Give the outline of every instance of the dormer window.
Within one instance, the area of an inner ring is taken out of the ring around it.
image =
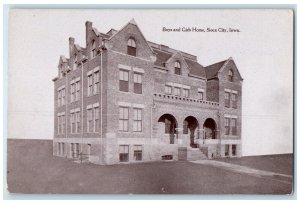
[[[233,71],[231,70],[229,70],[228,75],[228,81],[232,81],[231,82],[233,81]]]
[[[133,38],[129,38],[127,45],[127,54],[132,56],[136,56],[136,43],[134,39]]]
[[[95,57],[97,53],[96,52],[96,45],[95,40],[92,40],[92,58],[94,58]]]
[[[180,75],[181,75],[181,65],[179,61],[176,61],[175,64],[174,69],[175,67],[175,72],[174,70],[175,74]]]

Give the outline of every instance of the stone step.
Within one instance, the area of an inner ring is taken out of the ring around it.
[[[207,157],[198,147],[197,149],[193,148],[188,148],[187,151],[187,160],[193,160],[191,161],[196,160],[207,159]]]

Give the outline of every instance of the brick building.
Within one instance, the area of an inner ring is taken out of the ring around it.
[[[241,112],[242,78],[232,58],[205,67],[198,63],[196,56],[173,49],[167,46],[147,41],[134,20],[132,20],[118,31],[113,29],[106,33],[102,33],[92,26],[92,22],[86,22],[86,46],[82,47],[76,44],[74,38],[69,37],[69,58],[60,55],[58,67],[58,76],[54,78],[55,111],[54,126],[53,155],[71,158],[81,158],[97,164],[114,164],[124,162],[133,162],[163,160],[192,160],[209,158],[241,156]]]

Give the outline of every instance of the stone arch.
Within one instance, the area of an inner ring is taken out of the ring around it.
[[[168,113],[161,115],[158,120],[159,126],[162,127],[163,125],[164,129],[164,134],[169,134],[170,138],[170,144],[174,144],[175,134],[176,136],[177,132],[176,129],[178,128],[178,124],[176,118],[171,114]]]
[[[183,134],[189,134],[190,138],[190,146],[193,147],[197,147],[197,146],[194,141],[194,140],[198,133],[197,129],[199,128],[199,123],[195,116],[188,116],[184,119],[183,124]]]
[[[217,139],[217,125],[216,121],[212,118],[207,118],[204,123],[203,125],[204,133],[204,138],[207,139]]]

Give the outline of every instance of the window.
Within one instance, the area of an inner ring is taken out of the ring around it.
[[[61,91],[62,92],[61,95],[62,93],[61,100],[61,105],[65,105],[65,89],[64,87]]]
[[[141,161],[142,159],[142,145],[134,145],[134,159],[137,161]]]
[[[134,39],[133,38],[129,38],[127,46],[127,54],[132,56],[136,56],[136,43]]]
[[[119,148],[119,158],[120,162],[128,162],[129,158],[129,146],[127,145],[120,145]]]
[[[119,70],[119,90],[124,92],[128,92],[129,90],[129,72],[124,70]]]
[[[64,134],[66,129],[64,128],[66,127],[65,124],[65,115],[62,115],[61,118],[62,128],[62,132],[60,132]]]
[[[94,58],[95,57],[97,53],[96,52],[96,45],[95,40],[92,40],[92,52],[91,50],[92,54],[92,58]]]
[[[65,143],[61,143],[62,148],[61,152],[64,157],[65,154]]]
[[[58,134],[61,134],[62,130],[61,116],[58,116],[57,121],[58,119],[58,132],[57,130]]]
[[[163,155],[162,157],[161,155],[162,160],[173,160],[173,155]]]
[[[72,157],[74,158],[78,158],[79,154],[79,143],[71,143],[71,149]]]
[[[57,155],[61,155],[61,143],[59,141],[57,144]]]
[[[58,92],[58,98],[57,103],[58,107],[62,105],[61,104],[62,93],[60,89]]]
[[[75,70],[77,68],[78,64],[77,65],[78,61],[78,56],[75,52],[74,57],[74,65],[73,69]]]
[[[172,87],[168,85],[165,85],[165,93],[169,95],[173,94],[172,93]]]
[[[123,131],[126,132],[128,131],[128,127],[129,113],[129,108],[127,107],[119,107],[119,131]]]
[[[174,67],[175,71],[173,72],[178,75],[181,75],[181,65],[178,60],[177,62],[176,60]]]
[[[232,82],[233,80],[233,71],[231,70],[229,70],[228,75],[228,81]]]
[[[171,121],[167,119],[165,119],[165,132],[166,134],[170,134],[171,133],[170,129],[171,131]]]
[[[229,151],[230,147],[229,144],[226,144],[225,147],[225,156],[229,156]]]
[[[91,96],[93,92],[93,75],[92,74],[88,76],[88,96]]]
[[[198,91],[198,98],[201,100],[205,99],[204,98],[204,93],[202,91]]]
[[[180,96],[180,88],[178,87],[174,87],[174,95],[176,96]]]
[[[77,81],[75,84],[76,93],[75,94],[75,101],[78,101],[79,100],[80,92],[80,81]]]
[[[87,110],[87,114],[88,124],[88,132],[93,132],[93,109],[91,108]]]
[[[237,131],[236,124],[237,120],[234,118],[232,118],[231,121],[231,133],[232,135],[236,135]]]
[[[142,94],[142,74],[136,73],[134,73],[134,93],[141,94]]]
[[[232,108],[235,108],[236,110],[237,106],[237,94],[233,93],[232,93],[231,97],[232,103]]]
[[[80,123],[81,119],[80,118],[80,112],[76,112],[75,114],[76,122],[76,132],[79,133],[80,133],[80,127],[81,129]]]
[[[182,90],[183,96],[184,97],[189,97],[189,90],[188,89],[184,89]]]
[[[76,84],[75,83],[71,84],[70,90],[71,88],[70,92],[71,96],[70,99],[71,97],[71,102],[75,101],[75,93],[76,89],[75,91],[76,87],[75,89]]]
[[[94,96],[96,94],[98,94],[99,90],[99,71],[98,71],[94,73],[94,83],[93,92]]]
[[[225,118],[225,135],[229,135],[230,133],[230,118]]]
[[[142,132],[142,109],[140,109],[134,108],[133,111],[133,131],[136,132]]]
[[[71,133],[75,133],[76,129],[76,128],[75,113],[71,113]]]
[[[100,126],[99,121],[99,107],[95,107],[94,110],[94,121],[95,125],[94,123],[95,131],[95,132],[99,132],[99,124]]]
[[[225,92],[225,107],[230,107],[230,93],[229,92]]]
[[[232,145],[232,156],[236,156],[236,153],[237,145]]]

